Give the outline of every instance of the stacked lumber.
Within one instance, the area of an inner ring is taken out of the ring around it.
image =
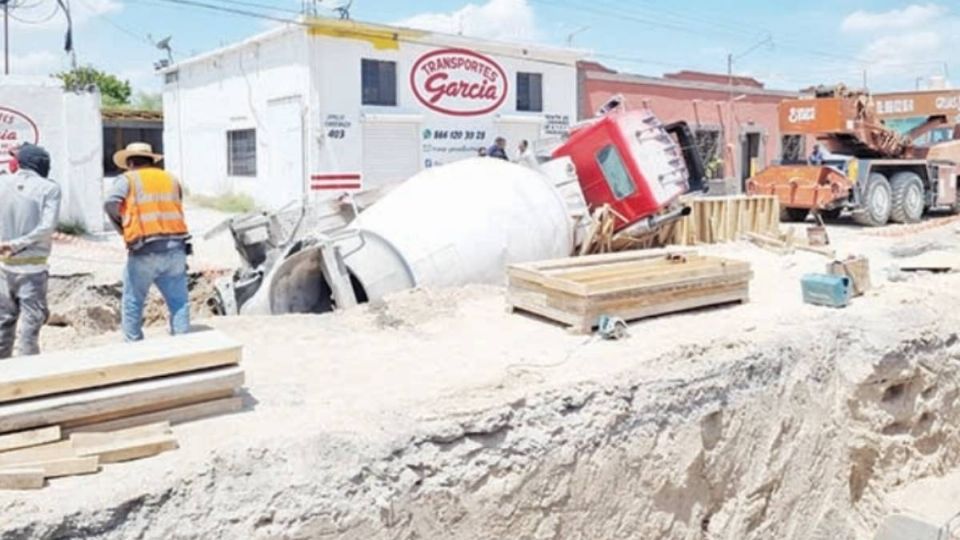
[[[532,313],[569,326],[573,332],[590,333],[601,315],[631,320],[716,305],[747,301],[752,272],[748,263],[720,258],[699,255],[691,251],[650,250],[596,255],[514,265],[507,269],[509,281],[507,300],[510,309]]]
[[[793,229],[788,229],[787,232],[774,235],[754,233],[748,232],[743,234],[743,238],[764,249],[782,255],[792,254],[795,250],[804,251],[821,255],[831,259],[836,258],[836,252],[833,248],[826,246],[819,246],[811,245],[807,239],[799,239],[794,236]]]
[[[691,213],[676,224],[673,230],[673,236],[669,243],[680,245],[710,244],[737,241],[746,233],[779,236],[780,216],[779,202],[776,197],[767,195],[708,197],[691,198],[684,201],[691,209]]]
[[[178,448],[170,425],[241,410],[242,401],[237,393],[244,381],[243,369],[239,367],[242,349],[239,343],[216,331],[207,331],[177,337],[46,354],[0,362],[0,489],[30,489],[42,487],[49,478],[97,472],[102,464],[143,458]]]

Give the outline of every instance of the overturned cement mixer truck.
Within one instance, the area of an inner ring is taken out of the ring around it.
[[[245,216],[226,223],[247,266],[218,286],[217,311],[223,314],[322,313],[382,298],[389,293],[418,286],[441,287],[476,283],[503,284],[507,264],[570,256],[590,222],[592,209],[608,204],[617,216],[616,230],[638,236],[649,234],[689,213],[679,201],[680,194],[704,188],[704,167],[686,123],[663,125],[649,108],[627,109],[620,98],[613,98],[594,119],[576,126],[533,164],[522,165],[491,158],[473,158],[425,170],[402,183],[356,215],[352,221],[338,226],[318,227],[302,232],[300,223],[284,239],[277,232],[276,220],[270,215]]]

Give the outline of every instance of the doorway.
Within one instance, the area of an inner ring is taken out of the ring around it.
[[[747,131],[742,134],[740,138],[741,157],[739,166],[741,185],[742,190],[746,190],[746,180],[759,172],[763,165],[761,161],[762,149],[762,134],[758,131]]]

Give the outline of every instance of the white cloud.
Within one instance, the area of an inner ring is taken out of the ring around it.
[[[45,0],[19,7],[11,11],[11,26],[19,32],[31,34],[56,31],[63,33],[67,26],[65,14],[57,7],[55,0]],[[89,21],[99,16],[118,13],[124,8],[123,4],[116,0],[84,0],[72,2],[70,6],[74,28],[81,27]]]
[[[47,75],[60,70],[65,59],[64,55],[58,55],[48,51],[35,51],[24,54],[10,56],[12,73],[16,73],[34,75]]]
[[[960,45],[960,36],[956,32],[960,19],[944,5],[934,3],[918,4],[882,12],[855,11],[843,19],[841,29],[849,34],[858,33],[863,42],[857,58],[862,60],[859,69],[866,69],[872,85],[897,88],[912,88],[917,78],[943,73],[945,64]]]
[[[402,26],[440,32],[507,41],[536,41],[540,36],[536,23],[533,9],[527,0],[488,0],[485,4],[479,5],[471,3],[453,12],[447,13],[423,13],[394,23]]]
[[[854,12],[845,17],[841,25],[842,31],[853,32],[914,29],[919,28],[947,14],[949,10],[944,6],[932,3],[926,4],[913,4],[901,9],[894,9],[883,12],[872,12],[860,10]]]

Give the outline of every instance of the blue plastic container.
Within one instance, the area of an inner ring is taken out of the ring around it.
[[[839,308],[846,307],[849,303],[852,296],[852,283],[850,277],[824,274],[807,274],[801,279],[803,299],[805,303]]]

